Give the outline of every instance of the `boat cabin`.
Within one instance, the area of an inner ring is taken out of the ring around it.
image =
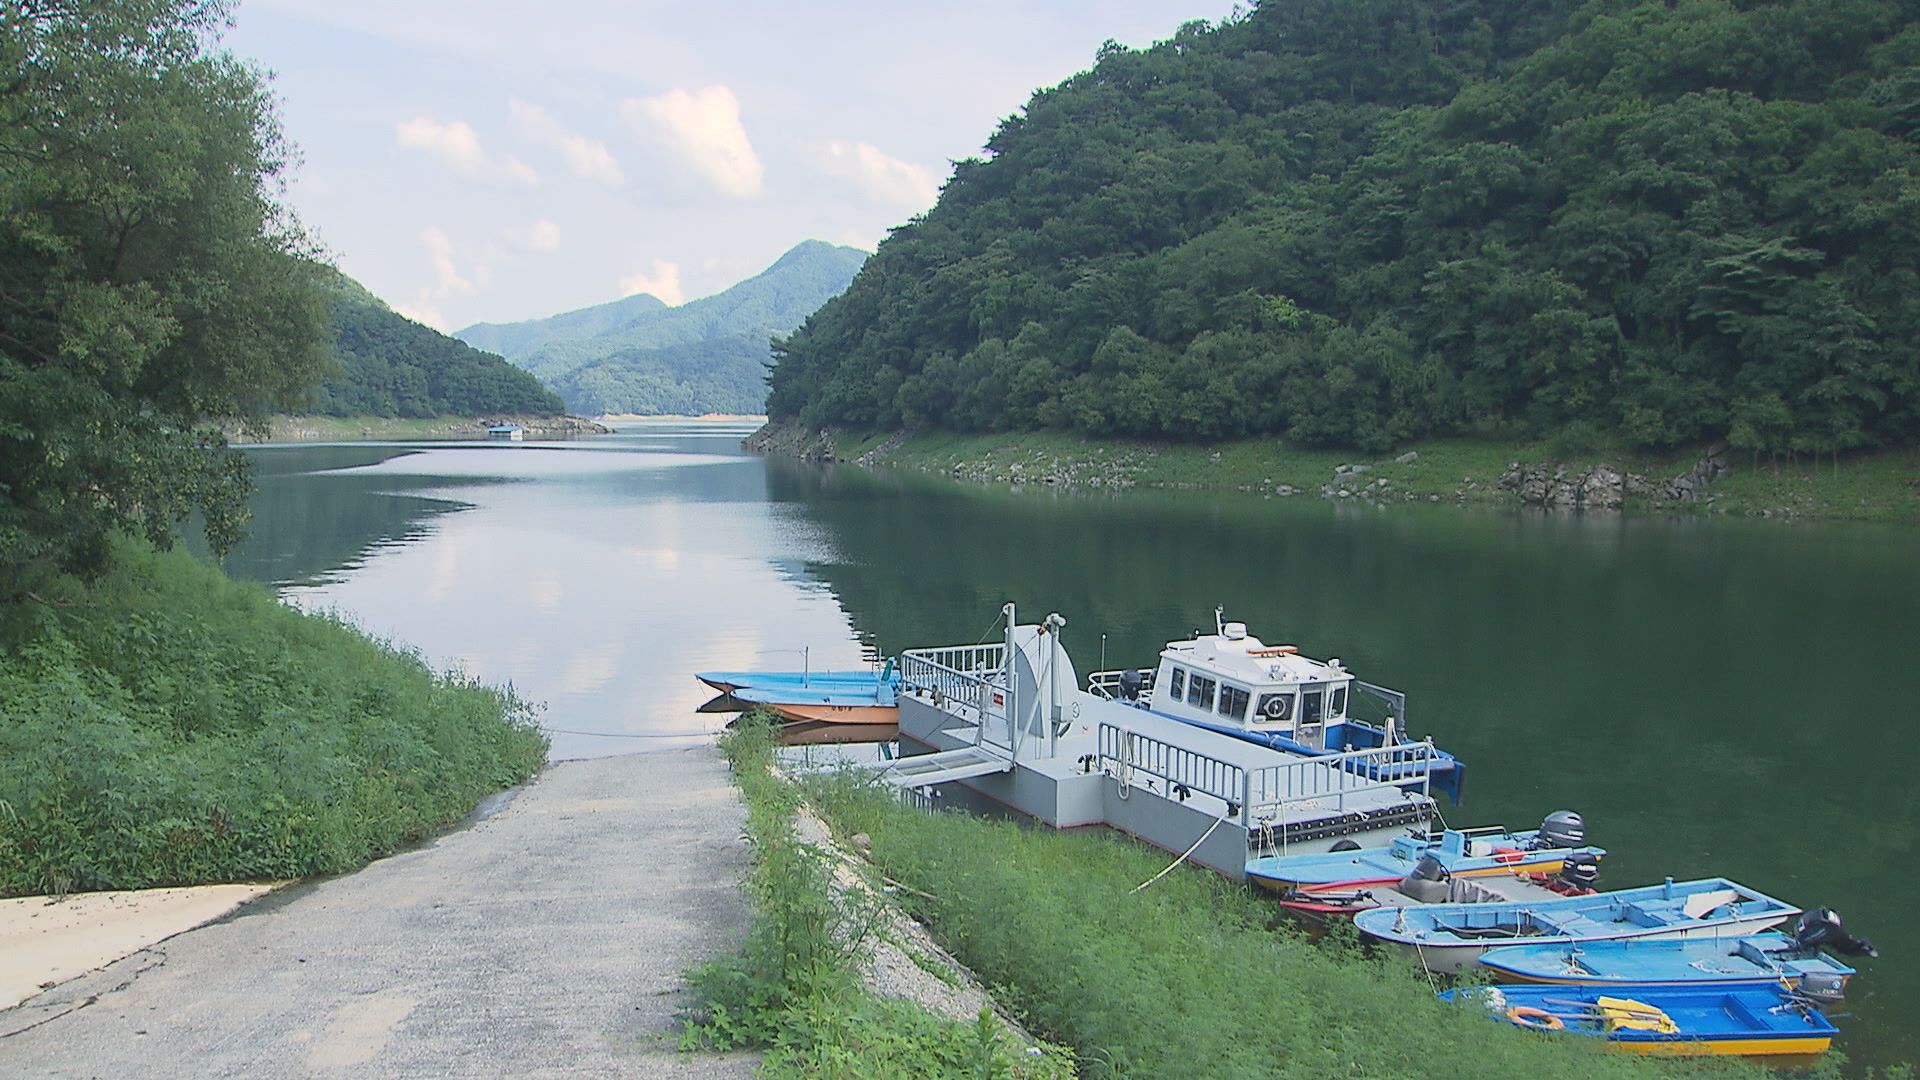
[[[1205,727],[1280,736],[1311,751],[1326,752],[1381,745],[1382,737],[1353,739],[1347,714],[1356,679],[1335,659],[1322,662],[1302,655],[1294,645],[1268,645],[1248,634],[1244,623],[1224,622],[1216,634],[1167,644],[1151,684],[1143,689],[1143,703],[1150,709]]]

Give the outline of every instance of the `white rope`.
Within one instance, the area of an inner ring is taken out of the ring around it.
[[[1227,820],[1224,816],[1217,819],[1201,837],[1175,860],[1160,872],[1130,891],[1129,895],[1139,892],[1160,879],[1182,863],[1209,838],[1218,827]]]

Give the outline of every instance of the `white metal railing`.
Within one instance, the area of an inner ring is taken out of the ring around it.
[[[1120,699],[1119,686],[1120,676],[1126,672],[1139,669],[1117,669],[1115,670],[1094,672],[1088,676],[1087,691],[1095,695],[1111,699]],[[1147,669],[1138,673],[1142,676],[1141,694],[1143,698],[1153,687],[1157,673],[1156,669]]]
[[[1231,763],[1130,730],[1103,721],[1098,730],[1098,748],[1103,768],[1110,765],[1116,769],[1122,785],[1131,785],[1150,778],[1161,782],[1160,794],[1172,794],[1176,785],[1196,793],[1203,793],[1232,804],[1244,804],[1246,785],[1245,770]]]
[[[1246,801],[1255,816],[1266,810],[1305,800],[1331,798],[1344,809],[1345,795],[1387,787],[1416,788],[1423,794],[1428,794],[1432,769],[1438,755],[1430,739],[1314,757],[1253,770],[1249,775]]]
[[[1011,751],[1011,730],[1007,720],[1007,650],[1004,643],[996,643],[908,650],[901,654],[899,665],[903,692],[923,694],[937,706],[971,719],[977,725],[976,740]]]
[[[1229,813],[1249,827],[1255,820],[1275,820],[1288,805],[1306,801],[1331,799],[1338,810],[1346,810],[1346,796],[1389,788],[1417,787],[1425,795],[1437,753],[1430,740],[1316,757],[1304,757],[1253,770],[1104,721],[1097,732],[1101,769],[1113,769],[1124,785],[1148,779],[1158,780],[1160,794],[1172,794],[1176,787],[1213,796],[1229,804]]]

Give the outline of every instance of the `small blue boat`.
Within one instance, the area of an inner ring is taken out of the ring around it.
[[[1813,1055],[1827,1050],[1838,1031],[1813,1003],[1776,984],[1752,983],[1735,985],[1673,986],[1630,984],[1604,988],[1549,986],[1497,986],[1462,988],[1441,993],[1443,999],[1482,1004],[1495,1017],[1528,1029],[1599,1038],[1628,1053],[1671,1055]]]
[[[1502,827],[1442,831],[1439,836],[1411,835],[1394,839],[1390,845],[1304,855],[1271,855],[1248,859],[1247,874],[1262,886],[1279,891],[1324,887],[1363,887],[1395,884],[1411,873],[1423,859],[1431,859],[1448,878],[1526,873],[1558,873],[1570,856],[1578,854],[1601,858],[1606,850],[1586,845],[1584,821],[1572,811],[1557,811],[1546,819],[1541,830],[1510,831]]]
[[[1799,908],[1723,878],[1708,878],[1549,900],[1519,903],[1441,904],[1365,911],[1356,916],[1356,925],[1363,933],[1414,952],[1429,970],[1457,972],[1477,961],[1487,950],[1522,944],[1564,944],[1617,940],[1735,937],[1764,931],[1801,913]]]
[[[1494,949],[1481,957],[1479,963],[1493,971],[1497,979],[1546,984],[1582,986],[1669,986],[1762,982],[1781,983],[1823,1000],[1840,997],[1856,970],[1816,948],[1807,948],[1787,933],[1771,932],[1738,937],[1665,940],[1605,941],[1514,946]]]
[[[1336,659],[1321,661],[1302,656],[1295,645],[1268,645],[1248,634],[1244,623],[1224,621],[1222,610],[1216,609],[1216,633],[1167,643],[1156,671],[1120,670],[1097,672],[1090,676],[1087,690],[1191,725],[1300,756],[1324,757],[1416,742],[1406,738],[1406,695],[1359,680]],[[1339,767],[1359,775],[1413,789],[1443,792],[1457,805],[1462,798],[1465,764],[1447,752],[1435,749],[1398,763],[1348,761]],[[1350,714],[1349,707],[1361,695],[1379,699],[1390,713],[1381,724],[1370,723]]]
[[[825,690],[843,693],[876,693],[883,687],[896,693],[901,682],[891,657],[880,670],[841,671],[758,672],[750,671],[712,671],[696,673],[696,678],[722,693],[731,693],[748,688],[767,690],[787,689],[798,690]]]

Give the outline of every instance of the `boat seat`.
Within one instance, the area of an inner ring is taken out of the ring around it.
[[[1629,903],[1622,906],[1622,920],[1638,926],[1653,928],[1670,925],[1673,920],[1669,917],[1663,917],[1637,904]]]

